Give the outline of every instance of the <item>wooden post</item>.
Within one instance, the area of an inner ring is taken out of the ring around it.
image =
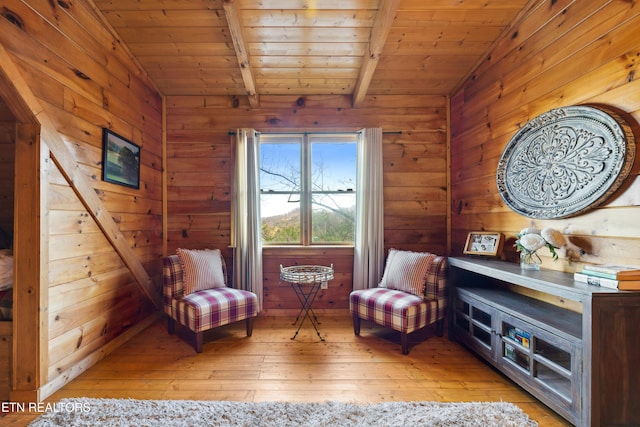
[[[40,199],[40,168],[34,166],[40,164],[40,139],[39,126],[31,124],[17,125],[16,132],[14,226],[14,252],[15,266],[13,335],[14,339],[12,362],[13,377],[12,382],[11,400],[19,402],[32,402],[39,401],[38,393],[41,382],[40,374],[41,368],[40,354],[46,352],[41,334],[41,323],[46,324],[46,304],[42,304],[42,290],[40,272],[40,248],[41,244],[40,233],[41,212]],[[23,215],[28,211],[32,215]]]

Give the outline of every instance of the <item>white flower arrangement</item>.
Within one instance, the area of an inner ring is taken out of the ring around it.
[[[557,230],[550,228],[545,228],[541,231],[535,228],[531,227],[522,230],[515,235],[519,238],[515,241],[516,250],[524,254],[525,259],[535,257],[539,263],[541,258],[536,254],[537,250],[545,246],[548,248],[552,255],[554,261],[557,261],[558,257],[556,249],[563,247],[566,243],[566,240],[563,234]]]

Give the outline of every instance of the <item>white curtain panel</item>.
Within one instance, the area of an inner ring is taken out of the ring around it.
[[[234,261],[233,282],[235,288],[248,290],[257,294],[260,312],[263,306],[263,283],[262,254],[260,224],[259,173],[259,141],[256,132],[252,129],[238,129],[236,136],[236,144],[233,191],[232,234],[232,244],[234,248]]]
[[[357,172],[357,201],[354,257],[353,290],[376,287],[380,281],[384,268],[384,225],[383,202],[383,177],[382,128],[367,128],[362,131],[358,141]]]

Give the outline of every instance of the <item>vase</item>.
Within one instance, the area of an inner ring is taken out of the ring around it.
[[[526,270],[540,270],[540,266],[542,262],[541,258],[537,254],[536,252],[531,252],[521,251],[520,254],[520,263],[521,269]]]

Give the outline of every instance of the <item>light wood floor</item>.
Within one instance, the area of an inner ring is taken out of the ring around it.
[[[530,395],[457,344],[433,335],[431,331],[413,336],[409,355],[400,354],[399,337],[395,332],[363,322],[361,337],[354,336],[350,318],[346,315],[320,317],[320,331],[326,340],[322,343],[309,323],[305,324],[295,340],[290,339],[295,329],[288,317],[258,317],[252,337],[245,337],[244,322],[220,328],[205,335],[204,353],[196,354],[192,347],[177,336],[168,336],[164,322],[158,321],[57,392],[46,401],[53,402],[65,397],[82,397],[259,401],[296,401],[303,402],[332,400],[368,403],[387,401],[504,401],[514,403],[542,426],[569,426],[562,419]],[[0,419],[0,425],[27,425],[35,415],[12,413]]]

